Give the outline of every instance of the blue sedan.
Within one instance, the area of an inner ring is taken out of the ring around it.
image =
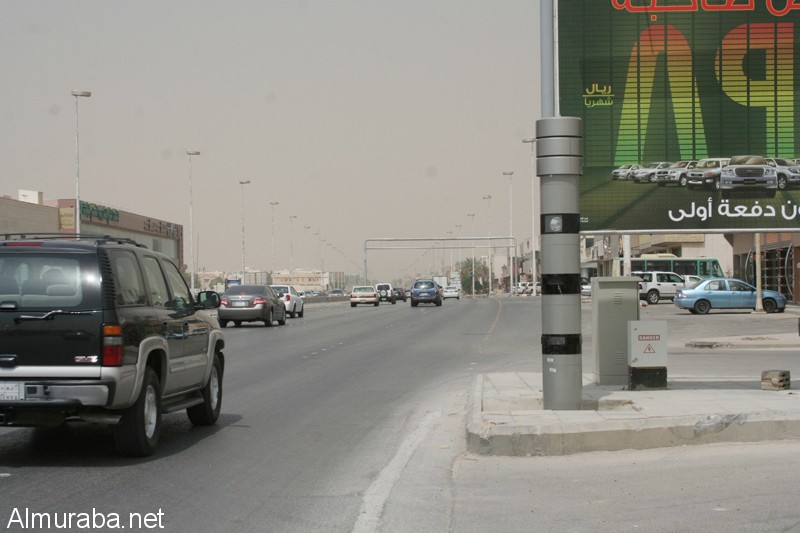
[[[712,308],[719,309],[756,309],[756,288],[741,280],[729,278],[711,278],[703,280],[692,287],[677,290],[674,300],[674,304],[681,309],[687,309],[693,314],[707,314]],[[786,304],[786,298],[778,292],[771,290],[762,290],[762,305],[765,312],[770,313],[776,312],[780,313],[784,312]]]

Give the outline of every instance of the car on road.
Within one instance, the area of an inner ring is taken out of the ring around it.
[[[757,296],[755,287],[741,280],[732,278],[709,278],[702,281],[693,287],[680,289],[675,294],[674,303],[678,308],[688,310],[693,314],[706,314],[712,309],[755,309]],[[764,311],[768,313],[783,313],[786,306],[786,298],[777,291],[769,290],[762,290],[762,306]]]
[[[302,295],[297,291],[293,285],[271,285],[271,287],[278,295],[282,300],[288,316],[292,318],[298,317],[302,318],[304,315],[304,300]]]
[[[371,286],[354,286],[350,295],[350,306],[355,307],[359,304],[371,304],[377,307],[380,302],[380,296],[375,287]]]
[[[668,168],[673,162],[653,162],[633,172],[630,179],[637,183],[644,182],[655,183],[655,178],[656,174],[659,170]]]
[[[432,279],[419,279],[414,282],[411,291],[410,304],[412,307],[416,307],[421,303],[426,303],[434,304],[437,306],[441,306],[443,302],[442,288]]]
[[[451,298],[455,298],[460,301],[460,289],[455,286],[448,286],[443,289],[442,294],[443,299]]]
[[[404,302],[408,301],[407,300],[406,290],[403,288],[395,288],[393,289],[395,298],[396,301],[400,300]]]
[[[737,193],[743,193],[749,197],[757,193],[763,193],[768,197],[774,197],[778,188],[776,168],[768,164],[764,157],[756,155],[731,156],[729,163],[721,170],[720,190],[724,198]]]
[[[384,301],[389,302],[394,305],[396,304],[396,300],[392,284],[388,283],[378,283],[375,288],[379,295],[380,301]]]
[[[333,289],[329,292],[328,296],[331,297],[343,297],[347,296],[347,294],[344,290],[340,289]]]
[[[631,173],[641,168],[641,165],[635,164],[627,164],[619,167],[613,170],[611,174],[612,180],[624,180],[626,181],[630,179]]]
[[[684,279],[678,274],[673,272],[655,271],[637,271],[632,273],[632,276],[638,276],[642,280],[639,286],[640,298],[645,300],[650,304],[656,304],[662,299],[673,299],[678,289],[685,287]]]
[[[765,158],[766,163],[776,168],[777,178],[777,188],[780,190],[785,190],[800,185],[800,166],[794,160],[779,158]]]
[[[208,311],[220,305],[219,295],[212,291],[200,291],[194,298],[179,268],[167,256],[148,249],[130,239],[70,234],[62,237],[28,235],[24,237],[6,235],[0,246],[0,426],[54,427],[75,420],[112,426],[118,452],[135,457],[153,454],[160,438],[162,414],[185,409],[193,425],[213,425],[219,417],[222,399],[224,334]]]
[[[240,327],[243,322],[251,322],[262,321],[266,327],[273,327],[275,320],[280,325],[285,325],[287,312],[280,298],[271,287],[263,285],[232,285],[223,293],[218,313],[218,319],[221,327],[226,327],[228,322],[232,322],[236,327]]]

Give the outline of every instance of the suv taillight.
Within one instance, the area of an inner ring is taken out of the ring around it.
[[[285,301],[289,302],[290,300],[291,302],[291,296],[288,292],[285,296]]]
[[[103,343],[102,366],[122,366],[123,362],[123,344],[121,326],[117,325],[105,325],[103,328]]]

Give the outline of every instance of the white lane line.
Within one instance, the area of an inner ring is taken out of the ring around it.
[[[364,495],[358,518],[352,530],[353,533],[371,533],[376,532],[385,503],[411,457],[434,424],[440,417],[442,413],[438,410],[426,414],[416,429],[403,441],[394,457],[380,473],[367,490]]]

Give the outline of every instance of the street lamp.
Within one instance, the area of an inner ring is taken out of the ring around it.
[[[512,206],[512,177],[514,173],[512,170],[508,172],[503,172],[503,175],[509,177],[509,235],[512,239],[512,243],[514,243],[513,239]],[[512,253],[509,254],[509,269],[510,273],[509,294],[514,284],[514,272],[515,268],[514,261],[516,250],[514,249]]]
[[[536,235],[536,204],[538,185],[535,167],[535,138],[530,138],[526,139],[523,139],[522,142],[531,144],[531,165],[532,187],[531,201],[532,205],[532,216],[531,259],[531,281],[535,284],[537,281],[536,246],[537,242]]]
[[[488,275],[489,279],[489,296],[493,295],[492,294],[492,253],[493,249],[492,244],[491,211],[491,202],[492,196],[488,195],[481,198],[488,201],[488,208],[489,230],[489,253],[488,257],[489,261],[489,271]]]
[[[311,229],[311,226],[304,226],[305,234],[306,235],[305,240],[305,258],[306,268],[310,270],[309,251],[309,231],[307,231]]]
[[[275,219],[275,206],[279,205],[279,202],[269,202],[271,209],[272,214],[271,219],[271,253],[272,259],[271,276],[274,277],[275,267]],[[273,281],[274,284],[274,278]]]
[[[250,180],[240,180],[239,183],[241,186],[241,202],[242,224],[242,268],[241,281],[244,285],[245,267],[245,223],[244,200],[244,185],[250,184]]]
[[[290,226],[290,285],[293,285],[293,226],[293,220],[297,218],[297,216],[293,215],[289,216]]]
[[[200,155],[200,151],[189,150],[185,151],[188,157],[189,167],[189,225],[190,247],[190,273],[191,279],[190,283],[191,287],[191,292],[194,297],[195,293],[195,266],[194,243],[193,220],[193,208],[192,165],[192,156]]]
[[[75,128],[76,150],[76,155],[75,159],[76,163],[76,186],[75,209],[75,214],[76,218],[75,225],[76,235],[80,235],[81,218],[80,187],[79,144],[79,108],[78,101],[80,97],[91,97],[91,91],[71,91],[71,95],[75,98]]]
[[[459,255],[458,259],[458,263],[459,279],[460,279],[461,264],[462,260],[461,245],[460,240],[462,235],[461,234],[461,230],[462,224],[458,224],[454,226],[458,231],[459,246],[458,251]]]
[[[472,277],[471,275],[472,281],[472,298],[475,298],[475,248],[474,235],[475,235],[474,231],[475,213],[469,213],[466,215],[472,219],[472,227],[471,229],[473,237],[472,242]]]

